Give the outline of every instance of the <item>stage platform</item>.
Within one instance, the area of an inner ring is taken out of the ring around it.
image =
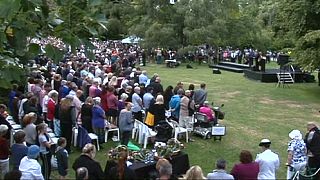
[[[216,69],[229,71],[237,73],[244,73],[242,72],[246,69],[249,69],[249,66],[245,64],[240,64],[231,62],[223,61],[222,61],[217,64],[213,64],[208,66],[211,68],[216,68]]]
[[[254,80],[258,80],[262,82],[269,83],[276,83],[278,82],[277,73],[280,73],[280,70],[278,69],[266,69],[266,71],[264,72],[257,71],[253,71],[248,69],[244,69],[246,70],[243,70],[244,74],[244,76],[250,79]],[[291,72],[291,76],[294,77],[295,83],[302,83],[303,81],[304,75],[305,74],[300,71],[301,72],[294,72],[296,73]]]

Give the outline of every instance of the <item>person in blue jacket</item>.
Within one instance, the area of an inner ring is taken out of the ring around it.
[[[183,89],[179,89],[177,92],[177,94],[173,96],[172,97],[169,103],[169,106],[172,112],[172,114],[171,114],[173,118],[177,121],[179,120],[180,108],[180,104],[181,98],[184,93]]]

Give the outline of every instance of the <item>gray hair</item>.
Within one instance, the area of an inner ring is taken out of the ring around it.
[[[55,90],[51,90],[48,94],[48,95],[50,98],[54,97],[58,97],[58,92]]]
[[[227,164],[226,160],[222,159],[218,159],[220,160],[217,160],[216,165],[217,169],[225,169],[226,167],[226,162]]]
[[[160,166],[159,170],[159,174],[160,176],[165,175],[171,176],[172,174],[172,166],[169,162],[168,164],[163,164],[165,165]]]
[[[4,124],[1,124],[0,127],[0,136],[2,136],[6,134],[8,130],[8,126]]]

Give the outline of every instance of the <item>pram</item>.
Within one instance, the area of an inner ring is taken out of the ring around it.
[[[165,143],[170,139],[172,138],[173,130],[173,129],[170,124],[167,121],[163,120],[165,121],[160,121],[155,127],[156,132],[157,130],[157,134],[155,138],[155,141],[159,142],[163,142]]]
[[[194,128],[193,133],[201,136],[205,139],[209,139],[213,136],[216,135],[220,137],[219,139],[221,142],[221,136],[224,135],[223,133],[215,134],[215,130],[220,129],[219,131],[221,132],[221,128],[226,127],[218,125],[218,120],[220,119],[224,119],[224,113],[219,109],[225,105],[223,103],[221,106],[215,107],[212,108],[215,113],[215,118],[213,121],[209,121],[206,115],[202,113],[196,112],[195,111],[194,118]]]

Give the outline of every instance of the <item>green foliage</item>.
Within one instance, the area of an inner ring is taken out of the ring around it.
[[[40,47],[35,44],[31,44],[26,40],[37,37],[40,38],[45,38],[49,36],[53,36],[61,39],[71,47],[73,51],[81,44],[92,47],[91,43],[88,40],[89,37],[96,37],[105,33],[107,21],[105,15],[101,12],[100,6],[104,2],[100,0],[28,0],[1,0],[0,4],[0,60],[1,64],[0,69],[0,85],[8,89],[8,85],[14,81],[19,82],[23,82],[19,75],[25,74],[25,69],[19,67],[17,64],[25,64],[36,55],[40,53]],[[63,50],[57,48],[49,44],[45,49],[46,55],[55,61],[60,61],[63,55]]]
[[[295,52],[295,55],[297,63],[303,66],[305,70],[313,70],[320,67],[320,30],[315,30],[317,31],[312,31],[308,33],[302,37],[297,41]]]

